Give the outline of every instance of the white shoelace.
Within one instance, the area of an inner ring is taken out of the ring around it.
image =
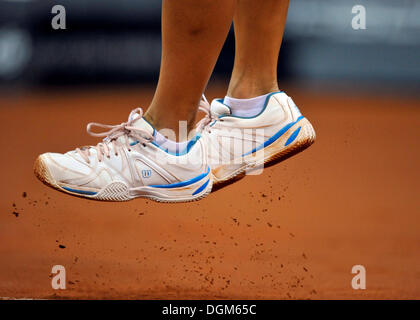
[[[206,131],[210,131],[210,127],[209,126],[213,121],[217,119],[217,118],[212,115],[211,111],[211,107],[209,103],[204,94],[203,93],[199,106],[199,110],[205,113],[205,117],[204,117],[197,123],[196,127],[199,132],[206,130]]]
[[[132,126],[133,122],[143,117],[143,112],[141,108],[136,108],[131,111],[127,122],[124,122],[118,125],[110,125],[92,122],[87,125],[87,131],[91,136],[98,137],[105,137],[102,142],[99,143],[95,146],[87,146],[79,148],[76,148],[76,152],[88,163],[90,163],[89,157],[90,155],[90,148],[96,149],[96,153],[99,161],[101,162],[104,156],[110,158],[110,149],[109,144],[112,144],[115,155],[118,156],[118,148],[125,146],[130,152],[131,150],[128,137],[131,137],[143,144],[151,142],[154,138],[149,132],[143,129]],[[210,104],[203,93],[198,109],[206,114],[197,124],[196,127],[199,132],[205,131],[209,131],[209,124],[217,119],[212,114],[210,108]],[[92,127],[96,127],[106,129],[110,130],[98,133],[92,131]],[[124,145],[118,138],[126,135]],[[138,113],[138,117],[134,116]]]
[[[102,161],[104,156],[110,158],[110,149],[109,144],[112,144],[115,155],[118,156],[118,148],[125,146],[130,152],[131,150],[128,137],[132,137],[137,141],[143,144],[151,142],[154,137],[146,130],[132,126],[135,121],[142,118],[143,112],[141,108],[136,108],[131,111],[127,122],[124,122],[118,125],[111,125],[96,123],[89,123],[87,126],[87,131],[91,136],[98,137],[105,137],[102,142],[99,143],[95,146],[89,146],[76,149],[76,152],[88,163],[90,163],[89,157],[90,155],[90,148],[95,148],[99,163]],[[106,129],[110,130],[98,133],[92,132],[92,127],[96,127]],[[125,143],[123,144],[118,138],[125,135]],[[135,117],[136,113],[139,116]]]

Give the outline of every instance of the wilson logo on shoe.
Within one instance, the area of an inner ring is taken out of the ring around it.
[[[150,178],[151,176],[152,171],[149,169],[145,170],[143,170],[141,171],[143,179],[144,178]]]

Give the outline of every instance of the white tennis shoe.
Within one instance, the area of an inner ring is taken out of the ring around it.
[[[315,140],[315,132],[311,124],[300,112],[293,100],[285,92],[274,92],[267,97],[263,110],[258,115],[251,117],[241,117],[232,115],[229,107],[223,103],[223,99],[214,99],[210,107],[205,99],[201,102],[200,109],[208,114],[197,124],[203,132],[208,147],[209,161],[212,172],[214,184],[227,182],[247,173],[257,174],[266,165],[279,162],[309,147]]]
[[[123,201],[141,197],[163,202],[182,202],[198,200],[208,195],[212,188],[212,179],[207,159],[207,150],[199,134],[191,140],[183,151],[172,153],[164,149],[153,141],[155,132],[154,128],[142,117],[142,110],[139,108],[132,111],[127,122],[115,126],[90,123],[87,129],[92,136],[105,137],[103,141],[94,146],[79,148],[64,154],[54,153],[44,153],[36,159],[34,169],[36,176],[47,185],[65,193],[96,200]],[[95,133],[90,130],[94,126],[110,130],[102,133]]]

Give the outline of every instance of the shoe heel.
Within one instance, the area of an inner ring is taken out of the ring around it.
[[[280,151],[274,153],[264,158],[264,166],[268,167],[277,163],[285,160],[296,154],[301,152],[306,149],[314,143],[316,139],[316,134],[314,129],[311,123],[305,118],[303,119],[290,128],[287,135],[273,147],[279,149]]]

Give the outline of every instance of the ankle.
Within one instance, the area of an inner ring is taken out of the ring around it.
[[[241,99],[247,99],[256,97],[264,95],[270,93],[279,91],[277,80],[251,82],[243,81],[235,81],[231,80],[229,87],[227,91],[227,96],[234,98]]]
[[[187,141],[191,136],[194,132],[194,121],[192,120],[184,121],[176,119],[172,119],[169,115],[161,116],[156,115],[152,112],[146,112],[143,117],[146,121],[150,123],[156,131],[160,132],[169,139],[173,141]]]

